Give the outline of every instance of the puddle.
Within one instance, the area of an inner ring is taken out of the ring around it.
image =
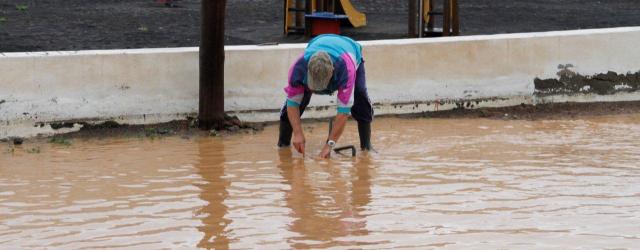
[[[374,124],[373,142],[379,153],[352,158],[340,156],[331,161],[316,161],[275,147],[277,127],[272,125],[259,134],[185,139],[176,136],[152,140],[139,138],[76,139],[71,146],[52,144],[26,144],[11,151],[6,143],[0,146],[0,246],[11,248],[195,248],[260,248],[271,249],[294,248],[428,248],[433,247],[472,248],[634,248],[640,240],[640,154],[640,114],[541,121],[466,119],[377,119]],[[318,123],[307,137],[307,151],[318,152],[327,132],[326,123]],[[341,142],[357,144],[356,124],[351,121]]]

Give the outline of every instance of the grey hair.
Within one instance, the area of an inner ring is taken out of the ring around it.
[[[320,91],[326,89],[333,74],[334,68],[333,63],[328,53],[321,51],[317,51],[310,59],[308,65],[308,87],[312,90]]]

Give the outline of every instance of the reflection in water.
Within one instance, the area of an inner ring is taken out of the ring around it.
[[[5,144],[0,144],[0,249],[89,249],[104,248],[177,249],[207,248],[214,249],[364,248],[373,249],[426,249],[437,247],[496,249],[506,248],[551,249],[597,248],[634,249],[640,240],[640,142],[640,114],[623,116],[589,117],[574,120],[520,121],[453,119],[377,119],[374,140],[380,153],[355,158],[337,157],[329,161],[306,159],[288,149],[278,150],[273,144],[278,127],[268,127],[261,133],[189,140],[174,137],[152,140],[129,138],[109,138],[101,140],[75,140],[73,145],[27,144],[10,152]],[[308,141],[320,142],[326,139],[325,123],[309,124]],[[358,141],[354,128],[345,130],[343,143]],[[319,151],[317,145],[309,144],[309,152]],[[40,147],[40,153],[27,152],[33,147]]]
[[[278,151],[280,157],[278,166],[284,181],[290,188],[285,194],[287,206],[292,210],[292,215],[295,219],[290,226],[290,230],[299,234],[288,240],[293,248],[313,248],[333,246],[343,244],[350,244],[354,242],[333,242],[341,238],[352,235],[362,236],[368,234],[366,227],[366,218],[360,214],[370,201],[370,176],[369,171],[370,163],[366,156],[350,167],[349,176],[343,176],[340,166],[330,161],[320,169],[328,174],[327,186],[320,186],[324,183],[312,183],[310,173],[302,158],[293,158],[291,149],[282,149]],[[352,180],[351,192],[345,178]]]
[[[366,216],[362,214],[365,212],[365,207],[371,202],[371,177],[370,170],[374,165],[368,156],[363,157],[359,158],[359,162],[351,169],[351,172],[355,172],[351,180],[352,184],[351,185],[352,190],[351,197],[351,206],[353,210],[353,217],[358,221],[362,221],[359,224],[358,230],[353,230],[352,235],[363,236],[369,233],[366,229]]]
[[[202,225],[197,229],[205,234],[197,246],[201,248],[214,249],[229,249],[229,240],[227,236],[226,228],[232,221],[225,218],[229,208],[223,203],[228,196],[229,181],[223,178],[225,171],[224,145],[222,140],[216,139],[212,140],[207,140],[208,144],[201,141],[198,142],[199,160],[195,167],[197,172],[203,179],[205,183],[194,184],[202,190],[199,197],[208,203],[196,212],[199,216],[203,216],[202,221]]]

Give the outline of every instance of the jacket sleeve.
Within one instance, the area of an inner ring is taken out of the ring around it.
[[[351,59],[348,54],[343,54],[340,59],[340,63],[336,63],[338,74],[336,77],[339,82],[337,97],[337,112],[340,114],[350,114],[351,108],[353,106],[355,82],[356,73],[356,69],[355,65]]]
[[[305,89],[303,82],[306,75],[307,69],[306,61],[302,55],[289,69],[289,74],[287,87],[284,90],[286,94],[287,106],[292,107],[298,107],[301,103],[304,95]]]

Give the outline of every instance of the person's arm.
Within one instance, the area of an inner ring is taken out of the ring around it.
[[[353,98],[355,87],[355,77],[356,69],[354,64],[348,59],[343,56],[342,60],[339,65],[339,80],[344,83],[338,88],[337,101],[337,114],[332,125],[332,129],[328,139],[337,142],[342,134],[347,121],[350,115],[351,109],[353,105]],[[319,156],[322,158],[329,158],[332,149],[326,142]]]
[[[347,119],[348,121],[349,115],[347,114],[337,114],[333,122],[332,127],[328,140],[330,140],[336,142],[338,141],[342,134],[346,125]],[[332,149],[329,145],[325,143],[325,144],[319,156],[319,157],[324,158],[329,158]]]
[[[286,110],[288,118],[293,130],[293,141],[294,147],[299,153],[304,154],[305,152],[305,141],[304,134],[302,130],[300,109],[299,107],[301,104],[304,96],[305,90],[302,84],[303,79],[306,74],[306,63],[302,55],[292,66],[289,71],[289,81],[288,85],[285,89],[287,96],[286,107],[287,105],[287,110]]]
[[[305,139],[301,123],[300,110],[298,106],[287,106],[287,114],[291,125],[293,130],[293,144],[295,149],[300,153],[304,155],[305,153]]]

